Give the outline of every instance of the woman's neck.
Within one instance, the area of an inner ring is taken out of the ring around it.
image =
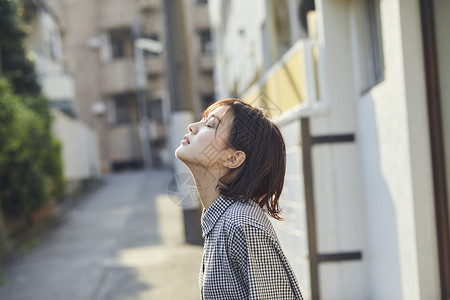
[[[200,200],[204,208],[208,209],[214,201],[218,198],[220,194],[217,188],[218,182],[220,177],[222,176],[220,170],[199,168],[190,168],[192,174],[194,178],[195,184],[199,194]]]

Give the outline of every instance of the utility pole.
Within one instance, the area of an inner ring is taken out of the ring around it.
[[[189,51],[187,45],[186,29],[183,0],[168,0],[163,1],[167,24],[166,37],[167,44],[168,58],[169,91],[172,103],[171,104],[172,111],[193,111],[192,86],[190,76],[189,56],[188,55]]]
[[[149,128],[147,85],[147,76],[146,67],[143,50],[142,48],[136,46],[141,34],[140,14],[139,5],[139,0],[135,0],[135,15],[132,30],[134,42],[134,59],[136,71],[137,90],[139,118],[139,131],[144,167],[149,168],[153,167],[152,150]]]
[[[163,0],[166,22],[167,69],[168,88],[171,102],[171,135],[182,137],[187,129],[187,124],[193,121],[193,88],[190,73],[190,69],[189,48],[187,43],[185,13],[184,6],[187,1],[181,0]],[[201,234],[200,222],[201,210],[198,197],[189,192],[191,191],[185,188],[181,193],[187,195],[181,200],[191,202],[192,206],[187,207],[182,205],[183,211],[185,238],[186,242],[193,244],[201,244],[203,240]],[[184,164],[177,160],[174,161],[175,177],[189,172]],[[179,141],[172,141],[173,144],[179,143]]]

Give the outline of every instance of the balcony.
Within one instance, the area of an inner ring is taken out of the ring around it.
[[[57,101],[64,100],[73,100],[75,97],[75,93],[74,84],[72,76],[60,72],[57,73],[45,74],[41,76],[41,81],[43,92],[49,100]]]
[[[197,57],[198,68],[202,71],[212,71],[214,67],[214,60],[212,55],[210,54],[202,54]]]
[[[200,94],[206,95],[213,94],[214,92],[214,84],[213,77],[211,76],[200,76],[198,80],[197,87]]]
[[[163,74],[165,69],[165,63],[164,58],[160,55],[153,55],[155,56],[150,55],[145,58],[146,69],[148,75]]]
[[[209,16],[208,5],[195,5],[193,8],[193,22],[194,28],[201,29],[210,28]]]
[[[255,105],[265,107],[271,117],[275,117],[288,110],[295,107],[310,107],[320,105],[325,102],[324,89],[321,85],[324,81],[322,80],[323,72],[323,64],[320,60],[320,48],[316,41],[306,40],[302,40],[294,44],[270,69],[265,72],[260,80],[253,85],[244,93],[243,97],[246,101]]]
[[[100,8],[99,26],[104,29],[111,28],[126,27],[130,27],[134,20],[135,12],[135,6],[133,1],[113,0],[108,1],[104,1],[100,2],[103,3]]]
[[[157,10],[162,8],[162,1],[160,0],[139,0],[139,6],[140,10]]]
[[[137,126],[128,126],[122,125],[114,128],[110,128],[107,133],[107,141],[108,157],[111,161],[116,162],[136,161],[141,159],[141,148],[139,136],[139,131]]]
[[[114,60],[107,63],[102,66],[102,86],[104,94],[114,94],[137,90],[136,74],[136,70],[134,60],[131,58],[123,58],[125,59]]]

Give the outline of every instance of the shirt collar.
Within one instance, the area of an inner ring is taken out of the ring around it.
[[[203,209],[201,220],[202,233],[203,237],[207,236],[221,216],[234,201],[233,199],[220,195],[211,205],[208,209]]]

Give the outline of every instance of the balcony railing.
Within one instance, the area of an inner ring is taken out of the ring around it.
[[[198,66],[201,71],[209,71],[213,70],[214,66],[214,60],[212,54],[202,54],[198,56],[197,59]]]
[[[156,55],[158,56],[149,56],[145,58],[145,62],[146,66],[147,74],[151,75],[164,73],[165,66],[165,62],[163,57],[160,55]]]
[[[100,12],[100,28],[109,28],[130,27],[133,22],[135,14],[135,6],[134,1],[112,0],[108,1],[102,1]]]
[[[326,96],[322,78],[324,65],[320,58],[320,54],[321,50],[317,41],[307,40],[301,40],[296,43],[264,74],[260,80],[249,88],[243,97],[247,102],[260,106],[265,107],[270,116],[274,117],[294,107],[300,107],[305,108],[320,105],[325,102]]]
[[[43,89],[43,91],[47,98],[57,101],[64,100],[73,100],[75,97],[75,91],[73,79],[71,75],[60,72],[54,72],[56,73],[45,74],[41,75],[41,82]]]
[[[139,131],[137,125],[121,125],[123,126],[113,127],[108,130],[107,136],[107,140],[108,158],[112,161],[118,162],[140,160],[141,158],[141,149],[139,137]]]
[[[102,66],[102,85],[104,94],[114,94],[137,90],[136,70],[134,62],[132,58],[124,58],[122,59],[114,60],[107,63]]]
[[[210,27],[209,16],[208,6],[206,5],[197,5],[193,7],[193,14],[194,18],[193,20],[194,24],[194,28],[201,29],[205,29]]]
[[[162,1],[160,0],[139,0],[139,8],[142,9],[149,9],[154,10],[161,9],[162,7]]]

